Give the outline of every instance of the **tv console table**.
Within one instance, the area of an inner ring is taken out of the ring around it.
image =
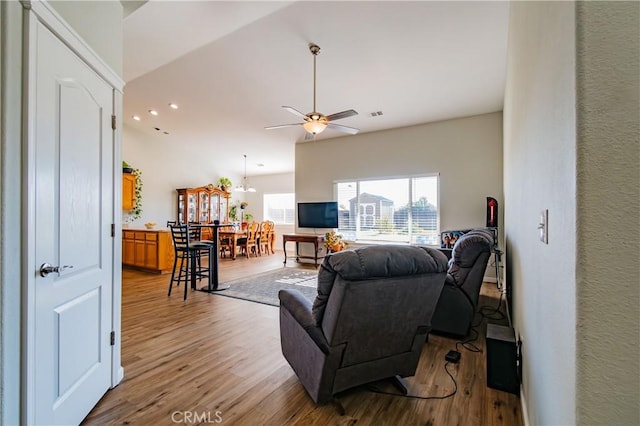
[[[321,246],[325,239],[323,235],[305,234],[283,234],[284,265],[287,261],[286,243],[290,241],[296,243],[296,261],[299,261],[299,259],[314,259],[315,266],[317,267],[318,263],[318,253]],[[314,256],[301,256],[299,253],[299,243],[310,243],[314,245]],[[320,256],[321,259],[325,256]]]

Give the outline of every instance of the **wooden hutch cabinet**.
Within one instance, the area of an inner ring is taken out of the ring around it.
[[[229,193],[211,184],[205,186],[194,188],[186,188],[176,189],[177,193],[177,219],[179,223],[213,223],[216,219],[221,223],[228,223],[229,211]],[[204,228],[202,238],[205,239],[210,239],[211,230]]]

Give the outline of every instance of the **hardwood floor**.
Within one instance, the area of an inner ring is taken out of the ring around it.
[[[341,417],[332,405],[315,406],[281,354],[279,338],[278,308],[190,290],[187,301],[182,301],[182,291],[175,291],[167,298],[169,276],[125,270],[123,274],[122,327],[122,360],[125,376],[121,384],[107,393],[83,422],[88,425],[120,424],[141,425],[159,425],[215,423],[241,425],[448,425],[523,425],[519,397],[486,387],[484,353],[473,353],[462,349],[461,363],[447,367],[457,382],[457,392],[453,397],[442,400],[418,400],[372,393],[364,387],[350,390],[338,395],[346,413]],[[411,395],[442,396],[450,393],[455,387],[446,372],[444,357],[447,351],[455,348],[457,339],[431,335],[425,347],[415,376],[406,379]],[[273,255],[250,259],[220,260],[220,278],[222,282],[282,267],[282,251]],[[485,283],[480,303],[496,307],[499,295],[494,284]],[[480,335],[475,344],[484,351],[484,336],[486,325],[485,319],[479,327]],[[302,267],[289,261],[286,267]]]

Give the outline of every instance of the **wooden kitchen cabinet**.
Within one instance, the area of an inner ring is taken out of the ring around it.
[[[172,270],[174,258],[174,249],[172,243],[170,230],[124,229],[122,241],[122,262],[124,266],[127,266],[158,273],[167,273]]]
[[[132,210],[135,206],[135,185],[136,175],[129,173],[123,173],[122,178],[122,210]]]

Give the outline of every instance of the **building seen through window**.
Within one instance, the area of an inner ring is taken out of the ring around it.
[[[335,183],[335,187],[339,208],[339,231],[347,240],[367,242],[391,242],[439,245],[438,185],[438,175],[429,176],[393,179],[367,180]]]

